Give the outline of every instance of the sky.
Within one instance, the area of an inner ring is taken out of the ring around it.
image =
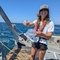
[[[45,4],[49,6],[50,16],[50,20],[52,20],[55,24],[59,24],[60,26],[60,0],[0,0],[0,5],[8,17],[12,23],[21,23],[25,20],[27,19],[27,20],[31,22],[35,20],[36,18],[37,20],[37,15],[39,11],[41,5]],[[4,22],[3,18],[0,16],[0,22]]]

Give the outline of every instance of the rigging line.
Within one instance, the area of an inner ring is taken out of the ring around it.
[[[1,44],[9,50],[12,50],[10,49],[4,44],[0,41]]]
[[[22,33],[24,32],[19,29],[20,28],[15,27]]]

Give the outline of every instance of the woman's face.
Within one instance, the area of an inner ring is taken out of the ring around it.
[[[42,9],[40,12],[41,20],[44,20],[45,16],[46,17],[48,13],[47,9]]]

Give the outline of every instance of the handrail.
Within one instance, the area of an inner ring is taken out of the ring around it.
[[[0,41],[1,44],[9,50],[12,50],[8,48],[5,44]]]
[[[12,50],[5,45],[5,44],[0,41],[0,43],[10,51]],[[12,51],[13,53],[13,54],[17,55],[18,54]],[[19,57],[25,59],[23,57],[17,56]],[[4,51],[4,53],[5,53],[5,52]],[[6,58],[5,57],[5,59],[6,59]]]

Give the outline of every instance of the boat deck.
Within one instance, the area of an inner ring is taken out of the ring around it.
[[[17,49],[17,47],[14,47],[6,56],[7,60],[30,60],[30,55],[31,47],[22,47],[21,49]],[[60,60],[60,49],[57,49],[49,45],[49,47],[46,53],[44,60]],[[38,60],[38,54],[36,54],[35,60]]]
[[[7,60],[30,60],[30,56],[32,56],[30,55],[30,51],[31,51],[31,41],[26,41],[24,40],[25,39],[25,36],[24,36],[24,39],[21,39],[22,41],[20,41],[22,43],[25,44],[25,46],[23,46],[20,49],[17,49],[17,45],[15,45],[15,47],[6,55]],[[58,37],[55,38],[55,36],[53,37],[49,40],[49,43],[48,43],[48,49],[45,55],[44,60],[60,60],[60,42],[59,41],[60,41],[60,38]],[[36,56],[35,56],[35,60],[38,60],[38,54],[36,54]],[[59,41],[58,41],[59,40]],[[58,42],[57,41],[58,41]]]

